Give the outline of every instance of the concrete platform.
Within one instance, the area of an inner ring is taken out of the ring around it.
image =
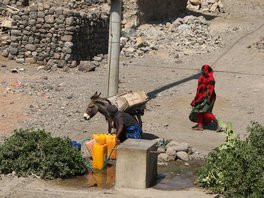
[[[115,187],[118,188],[144,189],[152,186],[156,184],[157,176],[157,154],[156,152],[157,148],[156,144],[158,144],[156,140],[129,139],[128,139],[124,142],[118,146],[117,150],[116,173],[116,180]]]

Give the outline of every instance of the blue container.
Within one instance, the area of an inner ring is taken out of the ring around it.
[[[80,149],[81,151],[81,144],[76,141],[71,141],[71,145],[74,147],[77,147],[79,151]]]

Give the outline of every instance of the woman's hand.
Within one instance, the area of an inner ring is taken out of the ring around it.
[[[117,137],[116,140],[116,145],[120,144],[120,141]]]

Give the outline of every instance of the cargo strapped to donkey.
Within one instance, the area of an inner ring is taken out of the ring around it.
[[[120,111],[124,111],[130,108],[135,106],[144,104],[148,101],[148,97],[144,91],[131,91],[123,93],[114,96],[107,98],[111,103],[112,104],[116,106]]]

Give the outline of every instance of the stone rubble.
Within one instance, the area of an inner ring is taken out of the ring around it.
[[[187,10],[188,9],[192,11],[202,12],[207,13],[205,12],[214,13],[223,13],[224,11],[224,6],[222,0],[188,0],[187,6]]]
[[[155,50],[163,49],[164,50],[168,49],[170,51],[168,53],[176,59],[186,55],[199,54],[208,52],[213,51],[218,48],[221,43],[221,39],[219,36],[213,37],[210,33],[210,25],[208,21],[202,16],[196,17],[192,15],[188,15],[182,18],[178,18],[172,22],[168,22],[165,24],[146,24],[141,26],[130,35],[124,32],[120,40],[121,45],[122,49],[121,54],[127,57],[138,57],[142,56],[146,53]]]
[[[157,141],[158,149],[157,147],[158,157],[158,165],[160,165],[167,166],[170,161],[174,161],[179,160],[187,162],[193,160],[198,160],[203,159],[203,156],[194,148],[190,147],[188,143],[180,142],[178,142],[174,140],[168,140],[160,138]]]

